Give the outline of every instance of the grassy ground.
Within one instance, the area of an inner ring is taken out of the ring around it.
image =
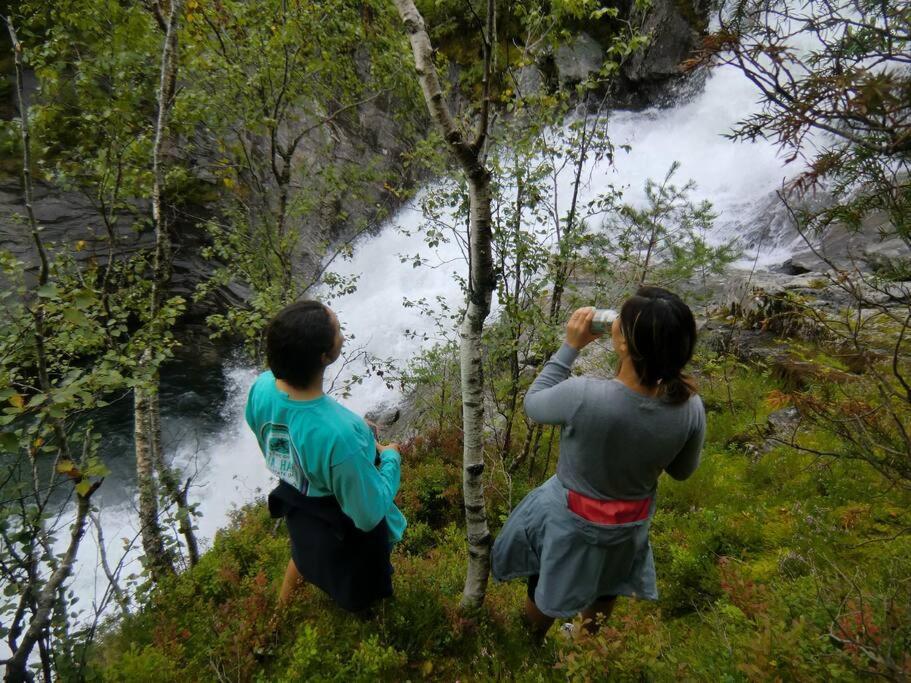
[[[866,675],[911,676],[911,544],[908,496],[863,465],[804,456],[785,447],[763,448],[762,434],[780,385],[762,370],[728,361],[703,359],[703,394],[709,417],[708,439],[701,468],[686,483],[662,479],[652,537],[662,598],[656,603],[621,600],[609,625],[596,637],[565,637],[554,630],[541,648],[530,642],[518,618],[525,590],[520,583],[491,585],[484,611],[470,620],[457,609],[465,557],[459,505],[460,447],[456,433],[430,432],[417,446],[404,468],[401,504],[412,525],[393,557],[396,597],[381,605],[372,619],[361,622],[341,612],[313,587],[306,587],[283,617],[277,640],[269,641],[267,626],[288,554],[287,540],[260,504],[241,510],[197,567],[156,590],[145,609],[113,626],[92,651],[89,676],[110,681],[226,680],[239,681],[362,680],[725,680],[853,680]],[[511,486],[493,474],[490,509],[494,527],[535,482],[513,478]],[[830,445],[831,437],[808,430],[803,435],[809,444]],[[269,657],[258,659],[254,650],[272,643]]]

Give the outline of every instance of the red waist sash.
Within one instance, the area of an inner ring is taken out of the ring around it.
[[[586,520],[600,524],[622,524],[644,520],[648,517],[651,504],[651,498],[640,500],[600,500],[587,497],[575,491],[568,491],[568,508],[573,512]]]

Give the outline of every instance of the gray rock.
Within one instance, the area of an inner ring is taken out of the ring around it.
[[[570,43],[557,48],[554,55],[554,61],[560,83],[569,83],[582,81],[591,74],[600,70],[603,62],[603,50],[600,44],[583,31]]]
[[[830,267],[826,260],[821,258],[809,250],[798,250],[777,269],[784,274],[787,274],[795,276],[810,273],[820,273],[830,270]],[[848,265],[845,263],[839,263],[838,265],[843,266]]]
[[[62,189],[37,180],[34,184],[34,210],[42,239],[51,258],[65,254],[82,263],[94,262],[101,265],[106,264],[110,256],[107,232],[102,215],[83,193]],[[192,297],[197,285],[212,272],[213,264],[201,257],[200,251],[205,239],[193,221],[182,220],[171,226],[173,249],[171,292],[183,296],[189,303],[186,319],[199,319],[226,306],[237,305],[245,300],[247,293],[242,286],[231,284],[216,291],[213,298],[203,303],[194,303]],[[0,248],[10,251],[24,263],[28,274],[33,277],[37,275],[38,261],[27,224],[20,181],[16,179],[0,180]],[[151,227],[148,201],[134,200],[129,209],[121,211],[112,228],[117,239],[113,254],[116,259],[129,257],[142,250],[151,250],[154,245],[154,233]]]
[[[911,281],[907,282],[896,282],[874,283],[871,281],[859,285],[859,291],[866,304],[877,306],[901,305],[911,303]]]
[[[888,215],[882,212],[871,212],[856,229],[839,224],[832,225],[821,235],[800,236],[777,197],[770,197],[768,205],[759,215],[767,217],[752,228],[751,237],[758,231],[766,231],[775,246],[791,246],[791,256],[777,269],[784,274],[799,274],[811,271],[826,272],[834,268],[850,271],[871,272],[892,277],[904,275],[911,280],[911,245],[896,235]],[[823,209],[835,199],[821,192],[820,195],[800,203],[797,208],[813,211]]]
[[[538,95],[544,90],[545,82],[544,76],[539,68],[535,65],[528,65],[518,69],[516,75],[516,85],[517,91],[521,97],[528,97]]]
[[[649,45],[629,58],[623,68],[624,76],[633,82],[664,80],[680,74],[680,64],[687,58],[697,42],[699,35],[707,26],[707,4],[696,0],[652,0],[641,23],[641,31],[650,37]]]
[[[811,272],[795,276],[769,271],[752,271],[730,268],[722,275],[706,281],[706,295],[709,299],[709,308],[721,308],[742,321],[746,326],[775,333],[782,336],[816,340],[825,336],[826,330],[805,313],[806,306],[824,309],[829,313],[833,313],[850,302],[847,293],[832,283],[824,274]]]
[[[819,291],[826,287],[830,282],[826,276],[821,272],[808,271],[804,273],[793,276],[783,284],[784,289],[798,291],[806,292],[806,290]]]
[[[892,275],[904,275],[906,279],[911,279],[911,247],[906,241],[899,237],[894,237],[887,240],[864,245],[862,253],[864,260],[873,272]]]
[[[81,192],[63,190],[37,180],[34,184],[33,209],[45,246],[52,255],[64,249],[81,262],[93,259],[105,264],[108,256],[107,234],[101,214]],[[37,268],[37,257],[34,252],[24,206],[24,197],[19,178],[0,180],[0,245],[23,257],[28,268]],[[153,244],[151,232],[136,229],[137,221],[144,218],[142,211],[148,207],[137,201],[134,212],[122,212],[113,227],[118,243],[115,255],[129,254]],[[74,247],[80,240],[84,243],[78,250]]]
[[[811,272],[813,269],[800,259],[792,257],[787,260],[774,270],[783,274],[795,276],[805,274]]]
[[[788,407],[771,413],[764,428],[760,425],[754,425],[729,439],[727,445],[741,451],[753,461],[757,461],[784,443],[790,442],[799,426],[801,421],[800,415],[796,408]]]
[[[389,427],[399,421],[401,415],[401,411],[399,407],[395,405],[381,405],[376,408],[368,412],[365,416],[366,419],[376,424],[381,428]]]
[[[796,407],[791,406],[775,411],[768,416],[767,421],[769,435],[778,437],[786,440],[792,435],[800,423],[801,419],[799,412]]]
[[[788,288],[788,284],[796,277],[804,277],[764,271],[751,271],[729,268],[725,273],[707,282],[707,286],[710,290],[714,301],[734,314],[746,317],[763,308],[765,297],[783,294]]]

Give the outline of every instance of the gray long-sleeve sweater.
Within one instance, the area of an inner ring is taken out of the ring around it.
[[[653,496],[662,470],[678,480],[687,479],[697,468],[704,440],[706,420],[702,400],[695,394],[683,403],[673,404],[663,399],[644,396],[615,379],[609,380],[584,377],[569,377],[572,365],[579,352],[565,343],[547,363],[526,394],[524,405],[527,416],[540,423],[563,425],[556,475],[565,487],[592,498],[636,500]]]

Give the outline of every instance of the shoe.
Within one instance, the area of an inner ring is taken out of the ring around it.
[[[571,622],[565,622],[560,626],[559,631],[562,636],[569,639],[574,639],[578,632],[578,628]]]

